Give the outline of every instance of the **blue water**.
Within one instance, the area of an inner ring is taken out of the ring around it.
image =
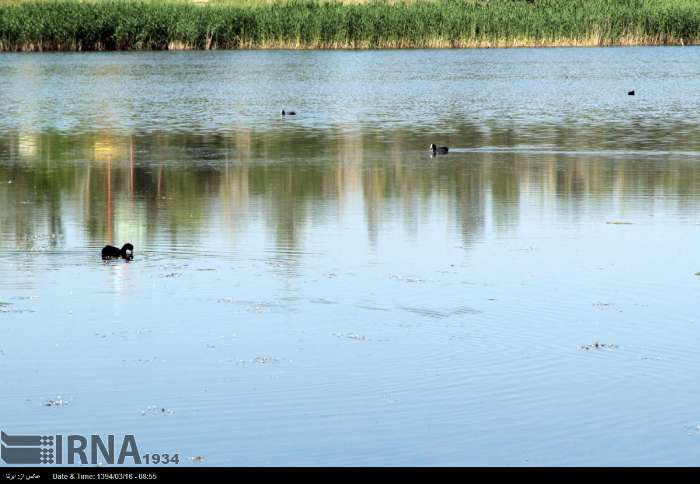
[[[696,248],[700,232],[700,67],[697,47],[411,51],[2,54],[0,60],[0,286],[0,428],[11,434],[135,434],[142,451],[179,453],[183,465],[695,465],[700,447],[700,391],[696,385],[700,264]],[[100,247],[129,241],[136,246],[134,262],[101,262]],[[449,155],[431,158],[425,148],[431,143],[451,146]],[[298,116],[281,118],[281,108],[297,110]]]

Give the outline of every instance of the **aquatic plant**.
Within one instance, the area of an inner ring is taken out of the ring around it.
[[[316,0],[217,0],[206,4],[180,1],[119,0],[113,1],[85,0],[11,0],[0,3],[0,50],[11,51],[76,50],[288,48],[385,48],[555,46],[574,45],[696,44],[700,38],[700,2],[693,0],[483,0],[326,1]]]

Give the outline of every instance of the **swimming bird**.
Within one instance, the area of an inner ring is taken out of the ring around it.
[[[283,109],[281,110],[281,114],[282,116],[289,115],[296,115],[296,112],[294,111],[286,111]]]
[[[628,95],[630,96],[634,96],[635,94],[635,90],[630,90],[632,91],[628,91]]]
[[[447,154],[449,150],[449,148],[445,146],[443,146],[439,147],[434,144],[431,144],[429,148],[433,155],[438,154]]]
[[[113,246],[107,245],[102,249],[101,255],[103,260],[115,259],[122,258],[128,260],[132,260],[133,256],[134,246],[130,243],[125,243],[121,249]]]

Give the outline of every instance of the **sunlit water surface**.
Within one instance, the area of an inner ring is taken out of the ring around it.
[[[183,464],[244,465],[697,465],[700,452],[699,322],[700,266],[700,48],[627,48],[348,52],[254,52],[1,55],[0,62],[0,428],[11,434],[135,434],[142,451],[178,452]],[[100,261],[100,247],[129,241],[137,248],[133,263]],[[450,146],[450,154],[431,159],[425,148],[432,142]],[[280,117],[281,108],[297,110],[297,117]],[[44,405],[60,396],[63,405]]]

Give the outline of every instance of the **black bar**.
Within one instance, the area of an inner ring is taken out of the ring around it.
[[[46,466],[36,467],[0,467],[0,482],[24,481],[47,482],[75,481],[79,479],[142,482],[168,482],[188,478],[231,478],[256,479],[302,479],[327,483],[330,478],[334,484],[342,481],[357,484],[358,479],[373,478],[402,481],[413,478],[458,479],[461,484],[464,478],[506,479],[522,479],[540,483],[562,484],[560,480],[580,477],[585,479],[616,478],[638,478],[651,477],[662,478],[666,476],[696,478],[700,477],[700,468],[483,468],[281,468],[233,468],[194,466],[180,467],[74,467]]]

